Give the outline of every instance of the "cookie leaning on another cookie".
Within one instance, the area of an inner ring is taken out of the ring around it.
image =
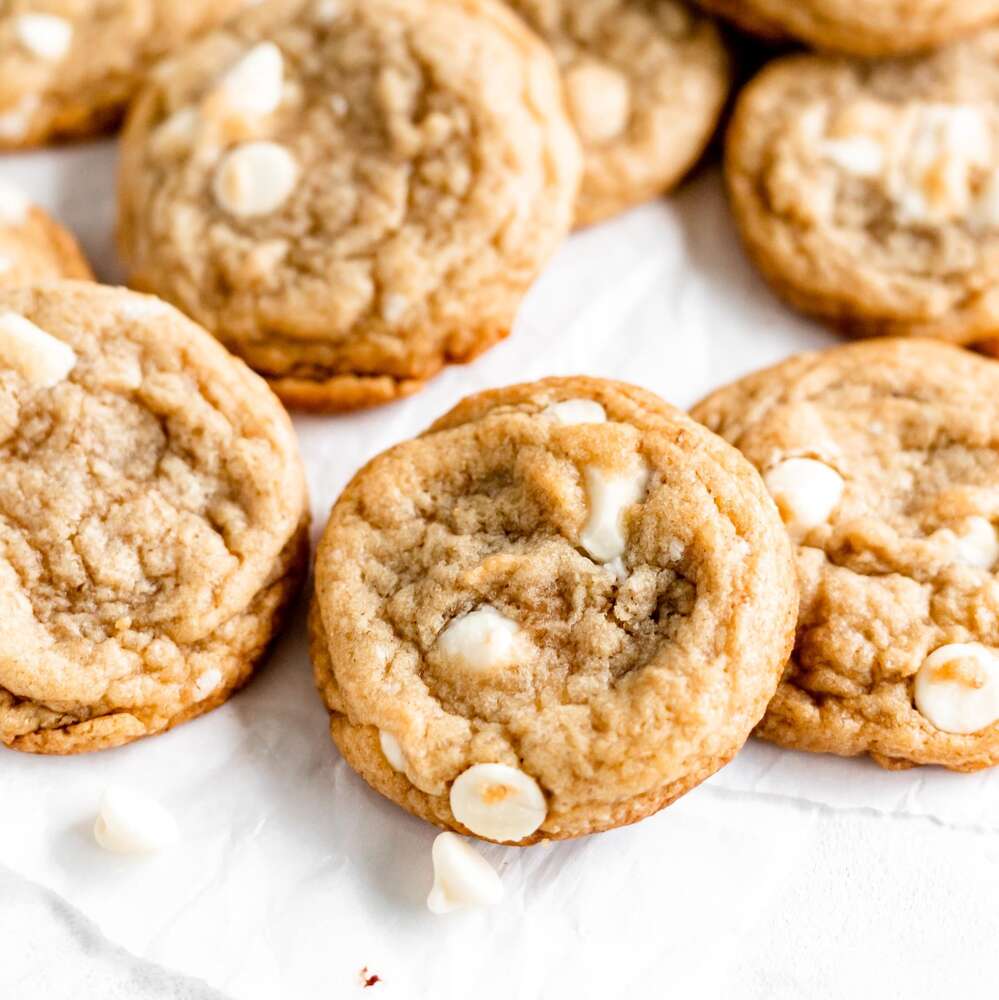
[[[941,47],[996,22],[999,18],[999,0],[841,0],[697,0],[703,8],[728,19],[744,31],[770,41],[781,41],[796,38],[815,48],[866,57],[881,57],[914,53]]]
[[[956,770],[976,770],[999,762],[999,364],[937,341],[891,339],[856,344],[794,358],[716,392],[692,410],[694,416],[738,447],[763,475],[795,540],[802,600],[795,653],[757,734],[784,746],[843,755],[869,754],[886,768],[935,763]]]
[[[592,224],[661,194],[679,182],[701,155],[713,134],[730,88],[732,72],[729,56],[714,24],[677,0],[510,0],[512,6],[552,47],[561,68],[569,111],[584,145],[584,178],[576,208],[576,224]]]
[[[62,278],[77,279],[92,279],[93,275],[74,237],[51,218],[18,189],[0,179],[0,285],[21,285],[33,282]]]
[[[431,823],[490,840],[523,844],[582,835],[637,821],[668,804],[721,767],[738,751],[772,695],[791,646],[797,601],[790,547],[775,507],[753,469],[727,444],[645,390],[595,379],[565,377],[483,393],[465,400],[422,435],[375,458],[349,484],[333,510],[319,548],[310,629],[317,684],[331,714],[331,734],[350,765],[381,793]]]
[[[741,95],[726,143],[726,175],[733,211],[750,254],[779,295],[795,306],[858,335],[920,335],[967,343],[991,339],[999,327],[999,72],[998,29],[925,58],[872,63],[809,55],[793,56],[769,64]]]
[[[307,502],[303,471],[290,421],[266,385],[207,334],[169,306],[155,299],[88,283],[62,282],[0,291],[0,742],[22,751],[72,753],[116,746],[166,729],[217,706],[246,681],[276,632],[304,576],[307,551]]]
[[[510,10],[493,0],[274,0],[177,57],[138,98],[125,131],[121,188],[120,241],[135,284],[175,302],[266,377],[277,393],[294,406],[331,411],[381,403],[412,393],[448,362],[468,361],[507,335],[523,294],[569,230],[580,171],[580,149],[564,111],[558,72],[550,53]]]

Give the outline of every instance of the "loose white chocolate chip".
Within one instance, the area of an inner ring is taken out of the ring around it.
[[[14,19],[14,30],[20,44],[35,56],[48,61],[58,61],[66,55],[72,41],[73,26],[65,19],[53,14],[21,14]]]
[[[251,217],[269,214],[283,205],[296,185],[299,174],[298,165],[293,156],[282,146],[266,141],[246,143],[237,147],[225,156],[215,174],[213,189],[216,200],[224,210],[237,217]]]
[[[506,617],[489,605],[484,605],[454,620],[438,636],[436,647],[440,654],[446,661],[483,673],[513,665],[527,653],[527,639],[517,623]]]
[[[531,835],[541,826],[547,816],[547,805],[543,793],[535,780],[515,767],[494,763],[483,763],[470,766],[453,782],[450,793],[450,804],[453,815],[464,826],[477,836],[500,842],[515,842]]]
[[[432,849],[432,856],[434,868],[434,883],[427,899],[428,909],[435,914],[443,914],[457,909],[495,905],[502,899],[504,891],[502,881],[492,865],[464,840],[452,832],[443,832],[436,837]]]
[[[0,225],[7,226],[19,226],[24,224],[27,220],[32,203],[30,199],[18,188],[0,178]]]
[[[284,83],[284,63],[281,50],[272,42],[262,42],[249,49],[222,77],[214,95],[226,111],[252,119],[265,117],[277,109],[282,99]]]
[[[100,810],[94,828],[94,836],[100,846],[111,852],[125,854],[139,854],[156,852],[172,845],[178,838],[178,828],[173,816],[157,801],[136,791],[120,787],[109,787],[101,799]]]
[[[967,565],[987,570],[994,568],[999,560],[999,536],[994,525],[984,517],[972,517],[967,519],[961,530],[955,533],[955,548],[959,561]]]
[[[391,767],[398,772],[406,772],[406,759],[398,740],[390,733],[384,730],[379,730],[379,743],[383,755]]]
[[[606,413],[602,405],[595,401],[586,399],[571,399],[549,405],[542,414],[552,417],[560,424],[568,426],[583,424],[592,424],[603,423],[607,421]]]
[[[607,142],[619,135],[626,129],[631,113],[631,96],[628,81],[619,71],[600,63],[586,62],[571,68],[565,76],[565,89],[570,112],[582,139],[590,143]]]
[[[953,734],[971,734],[990,726],[999,719],[999,654],[978,643],[958,643],[941,646],[925,659],[915,677],[914,696],[916,708],[936,729]]]
[[[77,356],[70,346],[52,336],[21,315],[11,312],[2,312],[0,316],[0,368],[14,369],[32,385],[38,388],[49,388],[64,380],[76,365]]]
[[[841,500],[845,484],[838,472],[822,462],[807,458],[790,458],[779,463],[764,474],[764,482],[777,505],[787,528],[793,532],[802,534],[826,522]]]
[[[216,668],[209,668],[202,673],[197,679],[195,683],[195,692],[197,701],[201,701],[207,698],[217,690],[222,681],[223,677],[221,671]]]
[[[627,472],[609,471],[591,465],[583,470],[589,507],[589,516],[580,537],[580,544],[595,561],[607,564],[623,556],[627,546],[627,540],[624,524],[624,514],[627,508],[639,502],[643,497],[648,485],[649,473],[647,466],[643,462]]]

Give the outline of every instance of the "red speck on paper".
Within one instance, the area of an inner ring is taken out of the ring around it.
[[[367,966],[363,966],[360,972],[360,976],[361,982],[364,988],[372,987],[381,981],[381,977],[376,974],[370,974]]]

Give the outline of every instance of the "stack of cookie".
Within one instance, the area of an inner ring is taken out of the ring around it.
[[[552,379],[476,395],[358,472],[335,506],[319,546],[308,630],[317,683],[344,759],[385,796],[446,830],[522,845],[609,829],[659,810],[732,759],[752,731],[788,747],[872,757],[888,768],[933,763],[967,771],[999,763],[999,366],[956,345],[999,345],[999,29],[953,41],[999,17],[999,2],[858,5],[839,0],[704,2],[766,38],[796,38],[842,54],[792,54],[768,65],[740,96],[726,143],[726,173],[734,211],[753,259],[787,301],[853,334],[894,336],[791,360],[715,393],[686,416],[648,391],[595,378]],[[308,515],[302,467],[285,404],[328,413],[388,402],[415,392],[446,363],[468,361],[508,334],[522,297],[574,225],[596,222],[675,185],[710,141],[732,80],[729,56],[713,20],[671,0],[265,0],[205,34],[241,4],[177,5],[149,1],[118,13],[0,15],[0,138],[16,146],[96,128],[132,99],[122,142],[119,237],[133,285],[162,299],[84,282],[91,272],[71,237],[13,190],[0,193],[0,364],[0,741],[19,749],[55,753],[111,747],[165,729],[217,705],[249,678],[305,576]],[[86,41],[92,30],[120,33],[119,61],[86,59]],[[445,843],[438,852],[452,873],[470,861]],[[144,78],[143,62],[170,51]]]

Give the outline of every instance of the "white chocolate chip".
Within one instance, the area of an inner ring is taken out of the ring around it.
[[[978,643],[957,643],[940,647],[927,657],[916,674],[914,684],[914,698],[917,709],[931,724],[941,731],[956,734],[976,733],[999,720],[999,654]]]
[[[298,180],[299,168],[293,156],[284,147],[270,142],[246,142],[227,154],[216,171],[213,188],[215,198],[222,208],[231,214],[240,217],[251,217],[269,214],[278,209],[289,197]]]
[[[552,417],[560,424],[568,426],[583,424],[592,424],[603,423],[607,421],[606,413],[602,405],[595,401],[586,399],[571,399],[549,405],[542,414]]]
[[[541,826],[547,816],[547,805],[543,793],[535,780],[517,768],[497,763],[481,763],[469,767],[453,782],[450,793],[450,804],[453,815],[464,826],[477,836],[500,842],[515,842],[531,835]]]
[[[30,199],[18,188],[0,178],[0,225],[7,226],[19,226],[24,224],[27,220],[32,203]]]
[[[11,312],[2,312],[0,316],[0,368],[13,369],[32,385],[38,388],[52,387],[66,378],[76,364],[77,356],[70,346],[47,333],[21,315]]]
[[[40,105],[40,98],[34,94],[28,94],[15,106],[0,113],[0,139],[15,141],[23,139],[29,131],[32,120]]]
[[[390,733],[384,730],[379,730],[379,743],[383,755],[393,770],[401,773],[406,771],[406,759],[398,740]]]
[[[118,787],[109,787],[101,799],[100,810],[94,828],[94,836],[100,846],[111,852],[125,854],[139,854],[156,852],[172,845],[178,838],[178,828],[173,816],[157,801],[134,790]]]
[[[251,118],[262,118],[274,112],[282,101],[284,80],[284,62],[281,50],[272,42],[261,42],[250,49],[221,77],[215,95],[228,112]]]
[[[199,112],[194,107],[184,107],[175,112],[162,122],[151,134],[151,145],[155,155],[168,157],[186,153],[194,143],[201,118]]]
[[[583,470],[589,507],[589,516],[580,537],[580,544],[596,562],[608,563],[624,555],[627,545],[627,540],[624,523],[624,514],[628,507],[639,502],[644,497],[650,475],[647,466],[643,462],[627,472],[609,471],[591,465]]]
[[[223,678],[222,672],[216,668],[209,668],[202,673],[197,679],[195,683],[195,695],[197,701],[203,701],[216,691],[221,683]]]
[[[342,12],[342,0],[317,0],[314,7],[314,15],[318,23],[323,24],[327,24],[331,23],[339,17]]]
[[[457,909],[496,905],[502,898],[504,892],[502,882],[492,865],[464,840],[450,831],[437,835],[432,848],[432,856],[434,868],[434,883],[427,899],[428,909],[435,914],[443,914]]]
[[[886,152],[882,144],[872,138],[865,136],[856,136],[849,138],[828,140],[820,144],[820,153],[824,158],[847,172],[863,178],[875,178],[881,176],[885,168]]]
[[[403,295],[396,293],[388,293],[383,297],[381,305],[381,311],[382,317],[386,323],[394,324],[401,320],[409,308],[409,300]]]
[[[438,636],[436,647],[440,654],[446,661],[475,671],[486,672],[513,665],[528,653],[528,640],[517,623],[509,619],[489,605],[484,605],[454,620]]]
[[[977,516],[968,518],[959,530],[954,533],[954,548],[959,561],[967,565],[987,570],[993,569],[999,560],[999,536],[994,525],[984,517]]]
[[[21,14],[14,19],[14,30],[18,40],[33,55],[48,61],[59,61],[66,55],[72,41],[73,26],[65,19],[52,14]]]
[[[631,96],[628,81],[619,71],[602,63],[586,62],[571,68],[565,75],[565,89],[570,112],[582,139],[589,143],[607,142],[619,135],[626,129],[631,113]]]
[[[802,534],[826,522],[842,498],[845,483],[837,471],[822,462],[808,458],[790,458],[781,462],[767,471],[763,478],[768,490],[775,501],[789,531]]]

